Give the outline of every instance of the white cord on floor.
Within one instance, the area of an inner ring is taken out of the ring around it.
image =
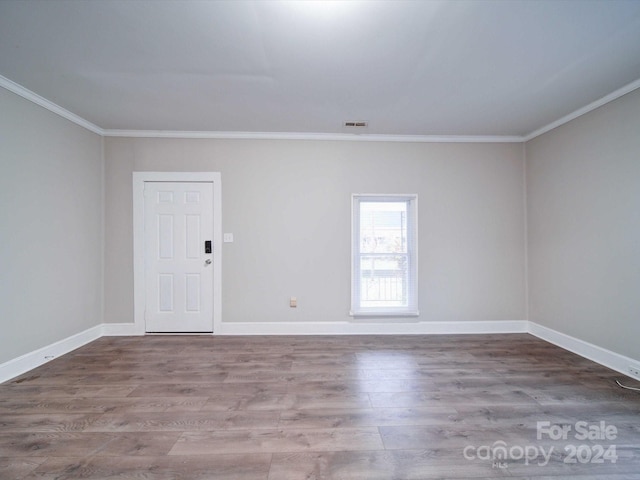
[[[640,391],[640,388],[636,388],[623,385],[620,381],[616,380],[616,382],[620,387],[631,390],[636,391]]]

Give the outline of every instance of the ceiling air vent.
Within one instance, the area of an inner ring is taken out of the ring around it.
[[[368,123],[364,121],[347,121],[343,123],[345,127],[358,128],[366,128],[368,125]]]

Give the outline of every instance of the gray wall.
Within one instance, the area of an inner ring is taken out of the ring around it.
[[[233,232],[236,242],[223,245],[222,322],[301,322],[350,321],[350,197],[352,193],[417,193],[419,197],[419,273],[420,321],[526,320],[525,296],[524,159],[521,144],[440,144],[250,140],[105,138],[106,240],[105,263],[105,323],[133,322],[132,223],[132,171],[219,171],[222,175],[223,232]],[[298,298],[298,309],[287,306],[290,295]]]
[[[102,138],[4,89],[0,89],[0,364],[102,323],[103,194],[102,161]]]
[[[530,320],[542,325],[627,356],[640,360],[640,89],[526,143],[526,171],[527,181]]]
[[[451,144],[115,138],[102,138],[0,88],[0,283],[0,364],[101,323],[133,322],[132,230],[132,171],[221,171],[223,182],[223,231],[235,233],[235,243],[223,245],[223,321],[319,322],[349,320],[350,194],[355,193],[415,193],[419,195],[421,321],[514,320],[527,318],[525,292],[529,294],[529,320],[625,355],[638,359],[640,296],[640,182],[640,90],[630,94],[522,145],[514,144]],[[291,295],[299,297],[298,309],[287,307]],[[525,282],[525,244],[528,250],[528,291]],[[526,173],[526,218],[523,179]]]

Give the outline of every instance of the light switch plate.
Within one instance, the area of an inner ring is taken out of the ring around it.
[[[224,233],[223,238],[223,242],[226,243],[232,243],[234,240],[233,233]]]

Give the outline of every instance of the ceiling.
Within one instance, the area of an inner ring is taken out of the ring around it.
[[[104,130],[144,130],[186,132],[247,132],[439,136],[526,136],[626,86],[640,87],[640,0],[570,1],[315,1],[29,0],[0,0],[0,75]],[[367,121],[369,126],[361,130],[344,127],[344,121]]]

